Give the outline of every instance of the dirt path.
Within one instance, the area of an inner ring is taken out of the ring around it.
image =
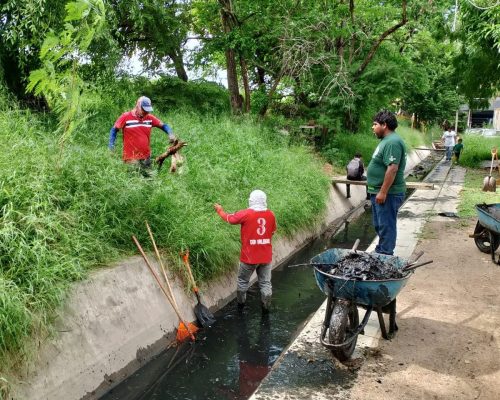
[[[379,348],[368,352],[350,396],[353,400],[366,399],[500,399],[500,267],[493,264],[489,255],[480,252],[468,235],[473,231],[476,220],[469,221],[431,222],[426,225],[416,250],[422,250],[426,253],[421,260],[433,259],[434,263],[417,271],[398,297],[398,319],[399,331],[395,339],[388,341],[381,340]]]

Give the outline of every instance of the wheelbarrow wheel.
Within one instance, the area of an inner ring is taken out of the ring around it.
[[[493,235],[493,243],[492,243],[488,229],[484,228],[478,221],[475,228],[474,233],[474,240],[476,245],[481,252],[489,254],[491,253],[491,246],[493,246],[493,252],[496,251],[500,244],[500,237],[496,235]]]
[[[340,344],[350,339],[354,334],[359,324],[359,315],[356,305],[350,301],[342,299],[336,299],[330,320],[329,331],[329,340],[331,344]],[[340,361],[345,361],[350,358],[353,353],[356,346],[357,338],[356,336],[352,341],[344,346],[332,348],[333,355]]]

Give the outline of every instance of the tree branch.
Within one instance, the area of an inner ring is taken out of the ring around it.
[[[372,46],[370,50],[365,59],[354,75],[354,80],[360,77],[368,65],[371,61],[379,47],[384,39],[406,24],[407,22],[407,15],[406,11],[407,1],[403,0],[402,3],[402,18],[400,22],[395,25],[384,32],[382,34],[376,42]]]

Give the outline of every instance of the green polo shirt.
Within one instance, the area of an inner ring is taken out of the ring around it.
[[[375,150],[373,154],[367,170],[367,192],[374,194],[378,193],[383,183],[387,167],[392,164],[398,164],[399,166],[395,179],[388,192],[390,194],[394,194],[405,193],[406,187],[404,176],[404,172],[406,164],[406,151],[404,142],[395,131],[383,138]]]

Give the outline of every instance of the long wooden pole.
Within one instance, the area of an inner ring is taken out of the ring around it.
[[[136,237],[133,234],[132,238],[143,258],[147,266],[157,282],[165,296],[166,296],[179,319],[184,325],[189,333],[190,336],[193,341],[195,340],[194,334],[193,334],[188,325],[183,319],[178,309],[175,305],[172,298],[169,295],[161,282],[159,277],[154,270],[151,265],[148,259]]]
[[[170,284],[167,276],[166,271],[161,258],[153,235],[150,227],[147,221],[145,223],[151,240],[155,251],[156,256],[161,267],[162,272],[168,287],[169,292],[172,299],[176,307],[178,308],[178,305],[173,294],[173,291]]]
[[[188,272],[189,277],[193,286],[194,290],[197,291],[197,287],[196,282],[192,273],[192,272],[189,261],[189,248],[183,255],[182,253],[182,258]]]

